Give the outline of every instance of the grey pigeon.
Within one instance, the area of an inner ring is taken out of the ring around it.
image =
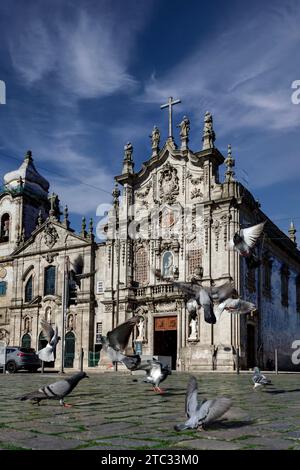
[[[257,367],[254,368],[254,373],[252,379],[252,380],[254,384],[254,389],[266,386],[271,384],[271,380],[266,377],[265,375],[261,374],[260,369]]]
[[[113,364],[120,362],[124,364],[129,370],[134,370],[140,361],[139,355],[127,356],[122,353],[125,349],[128,343],[131,334],[133,330],[140,318],[139,316],[134,316],[129,320],[121,324],[111,331],[107,333],[107,336],[101,336],[100,339],[103,349],[108,356],[111,360]]]
[[[138,366],[137,370],[146,370],[146,377],[143,381],[147,383],[151,383],[155,392],[163,393],[163,390],[159,387],[160,383],[164,381],[167,377],[169,375],[172,373],[169,367],[164,365],[160,362],[153,358],[152,360],[148,360]]]
[[[220,320],[221,315],[225,311],[229,313],[236,314],[246,314],[251,312],[252,311],[256,310],[256,305],[251,302],[246,301],[239,298],[235,299],[231,298],[229,298],[219,304],[215,309],[215,313],[217,320]]]
[[[241,229],[239,233],[235,233],[232,240],[231,239],[228,245],[228,249],[236,251],[242,256],[246,258],[246,261],[248,268],[255,268],[259,266],[260,262],[256,256],[254,255],[253,250],[257,242],[263,231],[266,221],[248,228]]]
[[[44,386],[37,390],[24,395],[17,398],[21,400],[21,401],[30,400],[34,403],[39,404],[40,401],[46,399],[52,399],[59,400],[61,405],[65,407],[70,407],[73,405],[66,404],[64,401],[65,396],[69,395],[72,391],[83,378],[89,378],[85,372],[80,372],[75,374],[68,378],[61,380],[49,385]]]
[[[237,294],[234,285],[230,282],[225,283],[220,286],[206,287],[200,285],[192,282],[185,282],[171,281],[172,285],[183,291],[187,295],[188,299],[186,304],[188,312],[193,316],[196,314],[198,306],[202,306],[204,313],[204,318],[207,323],[214,324],[216,323],[216,319],[214,311],[214,301],[221,302],[227,298]],[[163,276],[161,275],[159,270],[155,270],[155,276],[161,280],[165,280]]]
[[[204,400],[199,403],[197,398],[198,388],[196,377],[192,376],[189,381],[187,387],[185,403],[185,412],[188,419],[185,423],[176,425],[174,427],[176,431],[182,431],[186,429],[197,429],[201,430],[203,426],[213,422],[222,416],[228,411],[232,404],[231,399],[224,397],[222,397],[210,400]]]
[[[41,360],[45,362],[51,362],[55,360],[56,347],[58,342],[61,339],[58,335],[58,329],[56,325],[55,329],[53,329],[50,323],[49,323],[44,319],[41,320],[41,325],[43,329],[45,335],[47,339],[48,343],[44,348],[37,352],[40,359]]]

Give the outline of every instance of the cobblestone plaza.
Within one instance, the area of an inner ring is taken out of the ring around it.
[[[149,385],[141,382],[142,377],[116,372],[110,372],[97,374],[89,372],[89,379],[82,381],[66,401],[74,406],[70,408],[62,408],[57,401],[45,401],[38,406],[16,400],[14,398],[41,386],[52,383],[59,379],[57,374],[36,374],[22,373],[11,375],[0,375],[0,449],[65,450],[126,450],[130,449],[203,450],[256,450],[265,449],[300,450],[300,374],[269,374],[273,384],[262,391],[253,391],[251,375],[244,373],[239,375],[231,374],[209,373],[197,374],[199,393],[199,399],[227,396],[232,398],[233,406],[225,416],[204,431],[185,431],[178,434],[174,429],[174,424],[185,421],[184,406],[186,385],[190,375],[186,373],[174,373],[163,383],[164,395],[155,394]]]

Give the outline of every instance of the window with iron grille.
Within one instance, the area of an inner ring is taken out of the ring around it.
[[[149,267],[148,264],[148,256],[147,251],[144,247],[140,247],[136,253],[135,260],[135,281],[139,283],[139,285],[147,284],[148,282]]]
[[[188,271],[189,275],[191,275],[195,274],[196,269],[200,267],[202,264],[202,250],[200,249],[192,249],[194,250],[190,250],[188,256]]]
[[[255,269],[249,269],[248,267],[246,278],[246,284],[247,288],[250,293],[254,293],[256,290],[256,276]]]
[[[272,262],[269,258],[265,257],[263,260],[263,292],[265,296],[270,297],[271,295],[271,287],[272,267]]]

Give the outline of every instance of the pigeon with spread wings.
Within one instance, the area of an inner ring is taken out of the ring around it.
[[[228,244],[228,249],[236,251],[243,257],[245,257],[248,268],[255,268],[259,266],[260,262],[253,252],[255,246],[264,229],[266,221],[261,223],[247,228],[241,229],[239,233],[237,231],[234,235],[232,240]]]
[[[58,329],[56,325],[55,329],[53,329],[50,323],[49,323],[44,319],[41,320],[41,325],[43,329],[44,334],[46,337],[48,342],[46,346],[38,352],[39,359],[45,362],[51,362],[55,360],[56,348],[57,344],[60,339],[58,335]]]
[[[159,387],[160,383],[164,381],[167,377],[169,375],[172,373],[170,367],[164,365],[159,361],[153,358],[152,360],[148,360],[145,362],[139,364],[136,370],[142,370],[146,371],[146,377],[143,381],[147,383],[151,383],[155,392],[163,393],[163,390]]]
[[[198,400],[198,386],[196,378],[192,376],[189,381],[187,387],[185,403],[185,412],[188,419],[185,423],[176,425],[174,427],[176,431],[182,431],[186,429],[197,429],[202,430],[204,426],[215,421],[226,413],[230,408],[232,403],[230,399],[225,397],[216,398],[211,400],[204,400],[199,403]]]
[[[136,355],[131,356],[127,356],[122,353],[125,349],[128,343],[131,334],[133,330],[140,318],[139,316],[134,316],[129,320],[119,325],[111,331],[107,333],[107,335],[100,338],[103,349],[111,360],[113,364],[120,362],[124,364],[129,370],[134,370],[140,362],[140,356]]]

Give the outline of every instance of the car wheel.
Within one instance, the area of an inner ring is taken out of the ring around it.
[[[6,370],[10,373],[16,373],[17,371],[17,366],[15,362],[13,361],[9,361],[6,365]]]

